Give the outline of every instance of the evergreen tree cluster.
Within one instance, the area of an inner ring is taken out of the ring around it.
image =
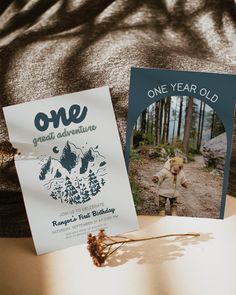
[[[105,181],[103,177],[101,180],[101,184],[99,181],[97,177],[94,172],[90,169],[89,174],[87,179],[87,183],[77,178],[75,180],[73,184],[72,181],[69,177],[65,177],[65,181],[64,186],[57,182],[56,183],[50,195],[53,199],[57,200],[61,200],[62,204],[64,202],[70,204],[79,204],[84,203],[90,200],[91,198],[92,197],[96,195],[101,191],[101,187],[105,185]]]

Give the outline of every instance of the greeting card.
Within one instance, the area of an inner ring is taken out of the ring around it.
[[[94,89],[6,107],[3,109],[8,129],[10,141],[18,151],[15,162],[33,237],[37,253],[40,254],[75,245],[86,241],[88,233],[97,231],[102,228],[110,234],[116,234],[133,230],[137,228],[137,220],[120,141],[108,87]]]
[[[235,94],[236,76],[232,75],[151,69],[132,68],[129,100],[126,151],[126,161],[129,166],[129,176],[138,214],[157,215],[163,216],[168,215],[215,218],[223,218],[228,181],[235,105]]]

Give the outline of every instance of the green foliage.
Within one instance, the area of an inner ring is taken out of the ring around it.
[[[175,156],[175,150],[177,147],[173,145],[167,144],[159,144],[159,145],[154,147],[154,150],[152,155],[150,155],[154,158],[172,157]]]
[[[216,120],[214,128],[214,137],[215,137],[223,133],[224,131],[225,133],[225,129],[224,126],[222,122],[216,114]]]
[[[190,151],[189,153],[188,151],[187,156],[188,161],[195,161],[194,156]]]
[[[133,131],[133,144],[134,148],[138,148],[141,142],[144,140],[143,133],[142,131],[134,130]]]
[[[171,145],[174,147],[182,150],[183,146],[183,142],[179,137],[175,137],[173,140]]]
[[[157,146],[157,149],[161,150],[161,148],[164,148],[166,152],[170,157],[174,156],[174,150],[179,147],[177,147],[174,145],[164,144],[160,144],[162,145]]]
[[[143,144],[153,144],[154,138],[152,137],[155,137],[151,134],[149,134],[145,133],[144,136],[144,140]]]
[[[130,151],[130,161],[137,161],[141,159],[140,155],[139,151],[140,152],[139,150],[131,148]]]
[[[211,128],[211,137],[213,138],[225,132],[225,129],[223,124],[221,120],[216,113],[213,114],[213,110],[210,110],[206,115],[207,126],[210,130]],[[214,123],[213,120],[213,116],[214,114]]]
[[[146,156],[150,155],[150,151],[152,148],[152,146],[148,145],[142,145],[141,147],[140,145],[139,151],[140,155],[146,155]]]
[[[199,154],[199,151],[192,149],[186,154],[183,150],[181,141],[176,141],[176,143],[172,144],[161,144],[157,146],[152,147],[152,151],[153,152],[149,153],[149,157],[153,158],[157,158],[166,159],[172,157],[174,157],[177,152],[179,156],[181,156],[189,161],[194,161],[194,156],[197,154]]]
[[[141,191],[140,189],[138,180],[136,179],[138,172],[136,166],[139,166],[139,163],[140,162],[141,164],[141,161],[134,163],[134,166],[131,162],[129,168],[129,176],[130,184],[133,196],[134,203],[136,208],[142,204],[141,197]]]
[[[130,177],[130,183],[133,196],[134,203],[137,210],[137,207],[141,205],[142,201],[141,200],[141,194],[140,189],[137,182],[134,177]]]
[[[146,133],[144,133],[141,131],[137,130],[133,130],[133,144],[134,148],[137,148],[144,145],[148,145],[153,144],[154,140],[154,135]]]

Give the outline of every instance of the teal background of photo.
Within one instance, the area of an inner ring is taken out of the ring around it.
[[[160,100],[168,96],[190,96],[203,101],[215,110],[224,125],[227,138],[227,146],[224,173],[224,177],[222,193],[220,214],[219,218],[223,219],[224,217],[225,204],[229,177],[230,160],[232,140],[233,130],[234,112],[236,97],[236,75],[223,74],[199,72],[178,71],[158,69],[146,68],[131,68],[130,86],[129,95],[128,115],[126,139],[125,157],[127,169],[129,162],[129,158],[132,130],[135,123],[142,112],[149,106],[155,102]],[[197,89],[205,88],[210,91],[211,94],[217,94],[219,98],[215,103],[212,102],[198,93],[194,94],[187,91],[173,91],[170,87],[168,93],[159,94],[159,95],[152,98],[148,97],[148,91],[165,84],[169,85],[177,82],[190,85],[193,84],[197,85]]]

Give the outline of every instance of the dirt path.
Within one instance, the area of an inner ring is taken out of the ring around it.
[[[178,215],[181,216],[202,217],[209,218],[219,218],[222,189],[223,177],[213,175],[204,167],[203,158],[200,154],[200,156],[195,156],[195,160],[185,164],[184,171],[189,183],[188,189],[181,188],[180,192],[180,196],[178,199]],[[131,164],[138,171],[137,176],[137,180],[140,188],[142,204],[138,208],[138,214],[155,215],[158,213],[158,205],[156,204],[157,186],[152,181],[152,176],[162,168],[163,162],[143,157],[141,161],[141,165],[135,162]],[[169,207],[167,210],[167,214],[169,214]]]

